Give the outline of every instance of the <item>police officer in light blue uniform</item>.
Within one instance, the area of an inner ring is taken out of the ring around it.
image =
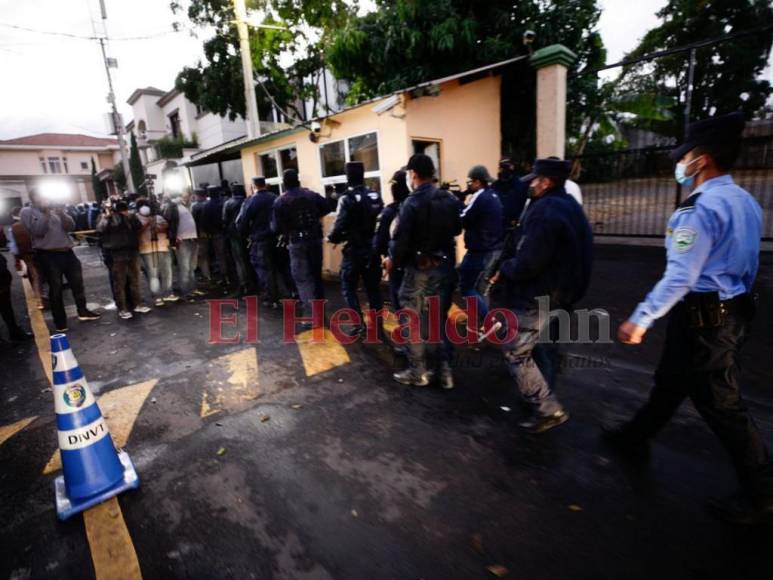
[[[686,142],[674,150],[676,180],[685,187],[693,187],[692,192],[669,219],[666,234],[667,266],[663,277],[618,331],[618,338],[626,344],[638,344],[655,320],[670,312],[664,348],[649,401],[629,423],[605,433],[607,440],[620,450],[645,451],[648,441],[665,425],[683,401],[688,397],[731,455],[741,486],[741,492],[728,500],[713,501],[709,506],[723,518],[738,523],[755,523],[773,517],[773,471],[765,444],[741,397],[739,381],[739,353],[755,310],[752,288],[758,268],[762,218],[761,207],[749,193],[734,183],[729,173],[738,155],[744,123],[741,112],[694,122],[688,129]]]

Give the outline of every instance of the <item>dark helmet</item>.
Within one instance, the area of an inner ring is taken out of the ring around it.
[[[490,183],[492,179],[486,167],[482,165],[475,165],[469,170],[468,175],[468,179],[475,179],[485,183]]]
[[[394,201],[400,203],[407,198],[410,193],[406,181],[406,171],[401,169],[395,172],[392,177],[390,182],[391,186],[391,190]]]
[[[345,166],[345,171],[348,185],[351,187],[355,187],[364,184],[364,163],[357,161],[347,162]]]

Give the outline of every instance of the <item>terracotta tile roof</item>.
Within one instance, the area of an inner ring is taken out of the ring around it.
[[[78,134],[52,133],[43,133],[7,140],[0,140],[0,146],[5,145],[51,146],[54,147],[88,147],[92,146],[101,148],[112,145],[117,145],[117,140],[113,138],[101,138]]]

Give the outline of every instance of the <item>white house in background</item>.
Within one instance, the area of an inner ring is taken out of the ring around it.
[[[121,160],[117,140],[113,138],[102,138],[79,134],[43,133],[0,141],[0,224],[8,220],[7,214],[13,207],[22,205],[29,200],[29,189],[49,182],[64,183],[68,197],[64,201],[75,204],[95,200],[92,182],[92,159],[99,177],[111,187],[113,166]]]
[[[178,90],[164,91],[154,87],[136,89],[127,101],[133,110],[133,119],[127,126],[127,130],[136,137],[141,159],[146,173],[159,176],[173,166],[182,166],[193,154],[242,137],[247,133],[244,118],[238,117],[234,120],[206,111],[190,101]],[[266,132],[285,125],[273,122],[261,122],[261,128]],[[215,183],[226,176],[221,176],[216,166],[209,183]],[[159,191],[163,190],[163,183],[159,181],[156,186]]]

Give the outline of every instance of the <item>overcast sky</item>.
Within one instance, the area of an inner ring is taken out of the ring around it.
[[[45,31],[87,36],[102,31],[98,0],[0,0],[0,76],[3,80],[0,96],[0,139],[43,132],[105,133],[104,114],[108,111],[106,78],[98,43],[94,41],[34,33],[7,27],[8,24]],[[131,110],[125,101],[136,87],[154,86],[167,91],[172,87],[177,72],[185,65],[193,65],[201,56],[201,40],[191,37],[187,32],[171,33],[173,18],[166,0],[105,0],[108,14],[108,32],[111,38],[151,36],[143,40],[111,40],[109,55],[118,59],[119,69],[113,71],[117,98],[126,121],[131,120]],[[667,0],[601,0],[603,12],[599,27],[608,52],[608,62],[615,62],[635,46],[643,34],[658,23],[655,13]]]

